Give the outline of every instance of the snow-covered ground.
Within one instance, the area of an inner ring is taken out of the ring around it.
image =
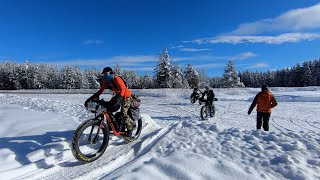
[[[135,142],[127,144],[120,138],[112,136],[107,150],[101,158],[92,163],[82,164],[75,160],[70,150],[70,141],[74,131],[81,122],[93,116],[84,109],[83,103],[91,94],[80,94],[80,90],[73,94],[65,94],[61,91],[0,91],[0,179],[172,179],[299,179],[320,179],[320,87],[308,87],[304,88],[270,88],[279,103],[273,111],[270,122],[270,132],[255,130],[255,113],[247,116],[247,110],[259,89],[252,88],[238,89],[214,89],[216,96],[219,100],[216,104],[216,117],[204,121],[200,119],[200,105],[190,103],[189,98],[191,90],[172,89],[148,90],[133,90],[136,94],[140,95],[142,102],[141,109],[143,120],[143,129],[140,138]],[[105,100],[111,95],[103,95]]]

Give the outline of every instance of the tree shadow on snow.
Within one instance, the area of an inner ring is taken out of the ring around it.
[[[70,142],[72,137],[74,133],[74,129],[69,131],[55,132],[48,132],[44,134],[40,135],[36,135],[15,137],[8,137],[0,138],[0,147],[4,149],[8,149],[15,153],[15,160],[23,166],[28,164],[33,163],[39,168],[45,168],[43,169],[49,168],[53,166],[53,164],[48,164],[45,158],[52,157],[58,161],[63,160],[63,151],[70,150]],[[66,148],[66,143],[61,143],[62,141],[66,141],[68,144]],[[39,153],[41,153],[41,156],[38,156]],[[34,155],[34,157],[31,156]]]

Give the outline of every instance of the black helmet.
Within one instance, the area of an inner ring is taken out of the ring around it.
[[[266,85],[262,85],[261,88],[262,91],[264,91],[268,90],[268,86]]]
[[[113,74],[113,72],[112,68],[108,67],[105,67],[102,72],[102,74],[107,73],[105,72],[110,72],[110,74]]]

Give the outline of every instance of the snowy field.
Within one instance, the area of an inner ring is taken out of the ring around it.
[[[83,94],[79,91],[75,93],[59,91],[0,91],[0,179],[162,179],[217,179],[221,180],[248,179],[320,179],[320,87],[308,87],[304,88],[270,88],[279,103],[272,113],[269,132],[255,130],[255,123],[256,113],[247,116],[248,108],[259,89],[252,88],[238,89],[214,89],[217,98],[216,107],[216,117],[204,121],[200,119],[200,105],[190,103],[189,98],[192,90],[169,89],[151,90],[133,90],[136,94],[140,95],[142,102],[141,109],[143,120],[143,128],[142,133],[138,141],[127,144],[119,137],[112,137],[107,150],[101,158],[89,164],[82,164],[76,161],[72,155],[70,148],[70,141],[74,131],[81,122],[93,116],[84,109],[83,102],[91,95],[87,92]],[[103,95],[103,99],[109,99],[111,95]]]

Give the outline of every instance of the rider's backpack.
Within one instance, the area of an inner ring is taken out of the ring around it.
[[[138,109],[134,109],[130,108],[128,111],[128,115],[130,116],[133,121],[138,121],[140,117],[140,109],[136,108]]]
[[[140,112],[139,108],[140,104],[140,100],[138,96],[139,95],[133,94],[131,96],[131,102],[130,107],[128,111],[128,115],[130,116],[133,121],[135,121],[139,120],[140,116]]]
[[[137,96],[139,95],[133,94],[131,96],[132,101],[130,105],[130,108],[134,109],[138,109],[140,105],[140,98]]]
[[[119,88],[115,82],[114,81],[113,79],[111,82],[113,87],[116,89],[120,89]],[[120,76],[116,75],[117,77],[121,78],[127,88],[128,88],[126,81]],[[109,88],[111,88],[110,86]]]

